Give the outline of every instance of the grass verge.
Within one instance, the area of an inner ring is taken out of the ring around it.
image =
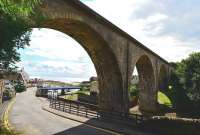
[[[158,93],[158,103],[161,104],[168,106],[172,106],[172,102],[171,101],[167,95],[160,91]]]
[[[1,121],[2,125],[0,127],[0,135],[22,135],[22,134],[17,132],[11,128],[9,121],[9,113],[12,107],[12,105],[13,105],[15,100],[13,99],[12,99],[9,104],[5,112],[4,113],[2,123]]]

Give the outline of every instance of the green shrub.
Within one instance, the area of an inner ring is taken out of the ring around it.
[[[26,91],[26,86],[21,82],[17,82],[17,84],[15,86],[15,91],[17,92],[21,92]]]
[[[134,85],[131,85],[129,90],[130,96],[131,97],[135,96],[139,96],[139,89],[137,84],[132,84]]]
[[[188,98],[186,90],[184,88],[182,83],[181,83],[179,75],[175,72],[174,71],[171,75],[170,84],[169,82],[170,86],[169,88],[166,92],[165,90],[165,93],[170,99],[172,103],[172,106],[176,108],[177,110],[182,111],[187,111],[190,107],[191,106],[189,98]]]
[[[81,91],[90,91],[90,88],[86,86],[82,86],[80,90]]]

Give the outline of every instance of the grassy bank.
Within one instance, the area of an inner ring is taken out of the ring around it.
[[[8,130],[8,129],[3,126],[1,126],[0,129],[0,135],[23,135],[20,133],[16,133],[18,132],[12,131],[12,132]]]
[[[83,95],[88,95],[91,93],[88,91],[78,91],[76,92],[72,92],[69,94],[64,96],[64,98],[70,100],[74,100],[74,101],[78,100],[78,95],[85,94]]]
[[[172,106],[172,102],[171,101],[167,95],[160,91],[158,91],[158,103],[164,105],[168,106]]]

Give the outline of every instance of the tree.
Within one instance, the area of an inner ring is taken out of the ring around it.
[[[16,81],[15,90],[15,91],[20,93],[21,92],[25,91],[26,89],[26,87],[23,82],[19,81],[17,83]]]
[[[168,95],[168,96],[172,102],[173,107],[174,107],[178,110],[182,111],[186,111],[189,110],[191,104],[190,103],[189,99],[187,95],[187,93],[183,86],[183,83],[181,83],[181,78],[179,74],[177,74],[177,70],[176,68],[174,72],[172,72],[171,77],[169,84],[170,86],[168,91],[165,91],[165,94]]]
[[[196,106],[200,107],[200,53],[194,53],[190,55],[189,58],[186,59],[181,62],[181,66],[183,67],[179,67],[182,75],[183,77],[183,81],[182,79],[183,85],[184,87],[187,92],[187,94],[190,99],[194,104]]]
[[[31,21],[31,17],[34,13],[33,10],[35,6],[35,5],[39,3],[39,0],[15,0],[17,1],[9,0],[1,0],[0,3],[0,54],[0,64],[1,68],[8,69],[16,68],[15,67],[15,63],[19,61],[20,61],[20,55],[17,50],[26,46],[29,45],[30,38],[31,32],[30,26],[32,25],[33,21]]]
[[[173,65],[175,69],[175,70],[171,77],[171,83],[173,91],[172,91],[171,95],[174,100],[174,102],[178,108],[179,107],[181,106],[181,108],[185,106],[186,109],[188,106],[193,107],[193,110],[200,107],[200,53],[193,53],[187,58],[178,63],[174,64]]]
[[[0,21],[0,29],[1,33],[0,46],[1,46],[0,51],[0,61],[3,68],[7,69],[20,60],[20,56],[18,52],[16,51],[20,48],[24,48],[27,44],[28,46],[30,39],[30,31],[27,27],[25,22],[21,19],[20,18],[16,19],[14,19],[10,16],[1,11],[0,12],[1,16]]]

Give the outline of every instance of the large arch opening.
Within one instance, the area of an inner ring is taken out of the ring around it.
[[[90,95],[90,87],[91,83],[90,79],[93,75],[96,79],[97,74],[94,65],[91,60],[89,56],[82,46],[71,37],[61,32],[51,29],[47,29],[43,28],[39,29],[35,28],[36,29],[32,29],[32,33],[30,39],[30,46],[25,49],[20,51],[22,59],[21,63],[18,64],[22,68],[21,72],[23,73],[25,69],[30,77],[27,81],[22,82],[30,82],[28,86],[49,87],[53,88],[58,87],[66,87],[79,88],[74,90],[70,89],[62,89],[61,93],[60,98],[65,99],[71,100],[91,103],[96,105],[98,102],[98,96],[92,97]],[[36,96],[47,97],[48,93],[47,91],[42,91],[37,88]],[[19,80],[24,80],[23,78]]]
[[[151,112],[149,111],[154,111],[155,108],[156,96],[154,93],[155,89],[155,80],[153,67],[150,59],[146,55],[142,55],[137,61],[135,65],[133,73],[132,82],[136,83],[134,84],[132,83],[131,85],[135,87],[136,96],[135,106],[130,106],[130,112],[138,112],[139,110],[142,111],[146,111]]]
[[[46,22],[41,25],[42,28],[48,28],[56,30],[64,33],[68,35],[77,41],[86,51],[94,64],[97,73],[99,86],[99,107],[103,109],[108,110],[125,111],[121,108],[123,108],[123,103],[120,101],[123,101],[122,96],[122,91],[123,91],[121,74],[119,68],[116,58],[114,54],[107,44],[99,34],[86,24],[82,22],[63,19],[54,19],[56,20],[52,20],[44,21]]]
[[[124,108],[122,100],[122,90],[123,92],[122,81],[121,76],[117,61],[113,52],[109,47],[105,41],[92,29],[87,25],[83,23],[64,20],[52,20],[40,26],[42,27],[39,28],[46,28],[56,30],[64,33],[68,35],[74,39],[83,47],[90,57],[95,67],[97,73],[99,85],[99,107],[106,110],[115,111],[124,111],[123,108]],[[58,45],[55,46],[59,47]]]
[[[91,76],[96,76],[96,71],[91,59],[89,55],[79,43],[69,36],[59,31],[47,28],[33,28],[31,33],[30,40],[30,46],[24,49],[20,49],[19,52],[21,54],[22,60],[19,64],[20,68],[24,65],[31,70],[28,70],[29,73],[31,73],[32,78],[39,78],[40,76],[46,79],[58,81],[62,80],[66,82],[77,82],[88,81]]]

